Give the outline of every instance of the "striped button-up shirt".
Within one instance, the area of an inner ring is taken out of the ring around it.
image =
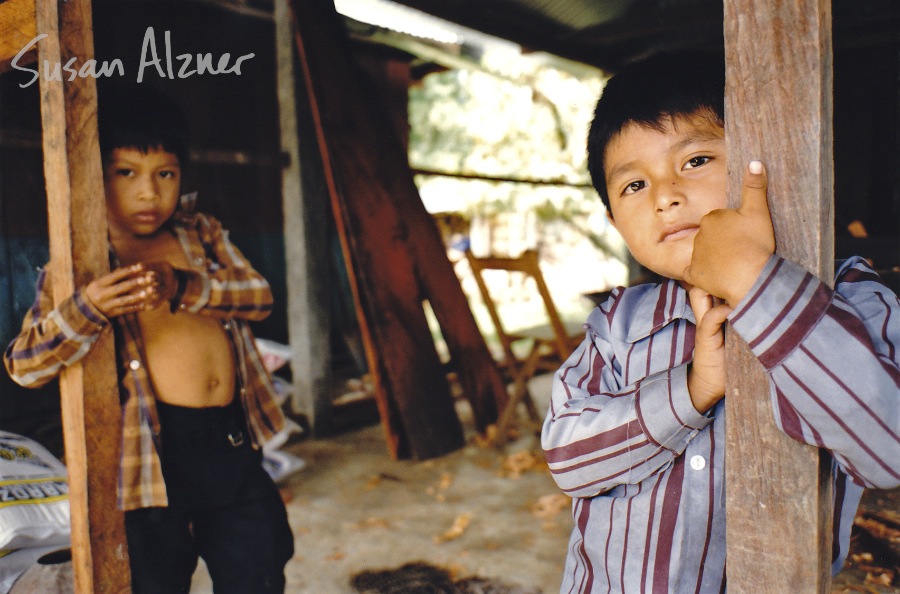
[[[694,350],[695,322],[685,291],[674,281],[617,290],[587,318],[585,340],[557,372],[542,435],[543,449],[556,483],[573,498],[574,528],[570,539],[561,592],[716,593],[726,591],[725,566],[724,448],[725,398],[705,415],[694,410],[687,388],[687,368]],[[797,265],[773,255],[749,293],[729,316],[731,326],[749,345],[769,374],[776,424],[792,438],[830,450],[834,457],[834,572],[840,569],[846,556],[851,524],[864,487],[892,488],[900,484],[900,378],[897,348],[900,344],[900,302],[861,259],[846,260],[837,271],[834,291]]]
[[[36,301],[26,315],[21,332],[10,344],[4,354],[4,362],[12,378],[21,385],[35,387],[43,385],[59,374],[62,369],[80,361],[90,350],[101,333],[112,327],[115,334],[123,425],[119,483],[119,507],[124,510],[167,505],[168,500],[159,460],[159,425],[155,397],[144,354],[143,340],[136,315],[118,316],[110,323],[85,297],[81,288],[54,308],[50,278],[45,268],[38,277]],[[178,273],[181,278],[180,291],[173,306],[181,310],[220,319],[235,348],[236,370],[241,399],[253,444],[258,448],[282,428],[284,421],[271,381],[258,353],[247,320],[263,320],[272,310],[272,295],[269,285],[229,240],[219,222],[210,216],[179,211],[169,222],[191,267]]]

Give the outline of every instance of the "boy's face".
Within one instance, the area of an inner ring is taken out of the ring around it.
[[[694,240],[701,218],[712,210],[726,207],[726,169],[724,129],[713,120],[701,113],[662,121],[662,132],[633,123],[627,125],[609,144],[605,152],[605,172],[610,205],[611,222],[620,233],[635,258],[647,268],[668,278],[683,280],[683,270],[690,265]]]
[[[151,150],[147,152],[129,148],[118,148],[113,150],[104,167],[104,181],[110,237],[143,237],[155,234],[172,215],[177,207],[180,194],[180,168],[178,159],[174,154],[159,150]]]

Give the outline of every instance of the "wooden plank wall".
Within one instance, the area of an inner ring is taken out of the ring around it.
[[[830,282],[833,276],[833,184],[831,0],[725,0],[725,34],[727,73],[726,108],[729,192],[734,207],[739,200],[742,175],[748,161],[759,158],[765,163],[769,176],[769,195],[778,252]],[[829,592],[830,585],[831,534],[829,456],[792,440],[775,427],[767,377],[748,349],[734,333],[727,334],[728,386],[726,469],[728,587],[730,592],[766,594]]]

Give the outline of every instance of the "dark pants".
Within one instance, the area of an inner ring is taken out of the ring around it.
[[[199,555],[206,562],[216,594],[229,593],[265,594],[284,592],[284,566],[293,554],[293,539],[283,503],[274,484],[261,465],[262,454],[250,445],[240,407],[236,403],[227,407],[199,409],[186,408],[158,403],[161,427],[162,467],[170,507],[133,510],[124,515],[130,559],[133,593],[188,593]],[[243,444],[236,446],[231,443],[243,437]]]

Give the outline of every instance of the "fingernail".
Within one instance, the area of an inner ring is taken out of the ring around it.
[[[761,174],[763,170],[763,165],[759,160],[754,160],[749,163],[748,168],[750,172],[755,175]]]

